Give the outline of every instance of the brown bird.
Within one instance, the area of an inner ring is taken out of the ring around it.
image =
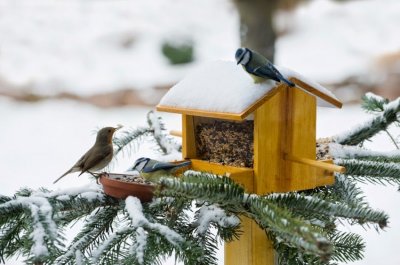
[[[92,172],[100,170],[107,166],[111,161],[113,157],[113,148],[112,139],[114,132],[123,126],[119,126],[115,128],[113,127],[105,127],[98,131],[95,143],[75,164],[75,165],[52,183],[54,184],[62,178],[68,174],[75,172],[81,171],[80,175],[86,172],[88,172],[93,175]]]

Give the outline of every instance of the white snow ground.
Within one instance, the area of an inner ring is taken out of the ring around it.
[[[132,127],[145,125],[145,115],[149,109],[141,108],[121,108],[104,110],[89,106],[67,101],[50,101],[34,104],[26,104],[0,99],[0,110],[2,121],[0,133],[0,167],[1,171],[0,194],[11,195],[21,187],[28,187],[33,188],[46,187],[52,189],[81,186],[88,184],[90,179],[84,175],[78,178],[76,174],[70,174],[55,185],[51,183],[65,171],[93,144],[94,138],[93,130],[101,126],[121,124]],[[359,227],[345,226],[345,230],[358,232],[365,238],[367,246],[364,260],[353,264],[373,265],[377,264],[396,265],[400,263],[397,253],[397,242],[400,237],[400,211],[398,205],[400,198],[400,192],[396,191],[397,187],[392,186],[384,187],[376,185],[362,185],[369,201],[374,208],[385,210],[391,216],[389,227],[383,232],[377,233],[374,229],[366,230]],[[334,135],[367,117],[358,107],[346,107],[342,110],[327,108],[320,108],[318,114],[318,137]],[[120,172],[126,170],[138,156],[151,156],[154,150],[152,144],[144,144],[141,149],[130,157],[120,157],[113,167],[113,171]],[[376,140],[368,145],[378,150],[393,150],[385,135],[380,135]],[[162,114],[169,129],[180,129],[180,115],[168,114]],[[223,248],[220,248],[220,264],[223,264]],[[22,262],[7,261],[7,264],[22,264]],[[339,124],[346,124],[345,128]],[[168,264],[175,264],[171,260]]]

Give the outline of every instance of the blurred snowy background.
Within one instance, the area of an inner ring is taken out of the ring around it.
[[[95,129],[103,126],[121,124],[132,127],[144,124],[146,111],[151,110],[166,91],[195,67],[207,61],[219,59],[233,60],[234,52],[240,45],[239,16],[234,4],[229,0],[157,0],[0,0],[0,115],[2,123],[0,133],[0,194],[11,195],[21,187],[56,189],[62,187],[84,185],[90,181],[84,176],[78,178],[72,175],[52,186],[52,181],[70,167],[93,142]],[[344,109],[318,109],[318,136],[329,136],[342,131],[368,117],[354,104],[364,92],[371,91],[392,99],[400,96],[400,36],[398,29],[400,25],[400,0],[335,1],[331,0],[314,0],[286,6],[275,15],[274,22],[279,36],[276,43],[275,63],[292,69],[327,86],[345,103]],[[397,206],[400,196],[395,187],[364,185],[364,189],[372,206],[387,211],[391,217],[388,230],[379,234],[373,230],[345,226],[344,229],[362,234],[366,240],[367,248],[364,260],[353,264],[377,264],[400,265],[396,244],[400,237],[400,211]],[[166,45],[189,45],[194,53],[190,63],[173,65],[163,51]],[[144,145],[136,155],[119,159],[113,166],[115,171],[123,171],[140,155],[152,153],[152,145]],[[381,150],[393,150],[387,138],[380,136],[367,146]],[[180,129],[180,120],[177,115],[162,114],[169,129]],[[221,265],[224,257],[221,250]]]

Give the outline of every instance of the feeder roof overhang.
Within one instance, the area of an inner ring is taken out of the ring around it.
[[[275,82],[271,80],[267,80],[261,83],[254,83],[253,79],[244,70],[240,65],[230,61],[215,61],[203,65],[196,69],[170,89],[162,99],[157,107],[158,111],[177,113],[189,115],[217,118],[235,120],[243,120],[270,98],[284,85]],[[289,69],[278,67],[278,70],[303,90],[316,97],[319,106],[337,107],[341,107],[342,103],[327,89],[315,82],[308,80],[299,74]]]

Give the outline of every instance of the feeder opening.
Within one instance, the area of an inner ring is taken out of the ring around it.
[[[194,121],[195,127],[195,139],[197,154],[197,158],[204,160],[225,165],[240,167],[253,167],[253,158],[254,154],[253,150],[254,134],[253,132],[254,124],[253,120],[246,120],[238,122],[234,121],[229,121],[211,118],[195,117]]]

